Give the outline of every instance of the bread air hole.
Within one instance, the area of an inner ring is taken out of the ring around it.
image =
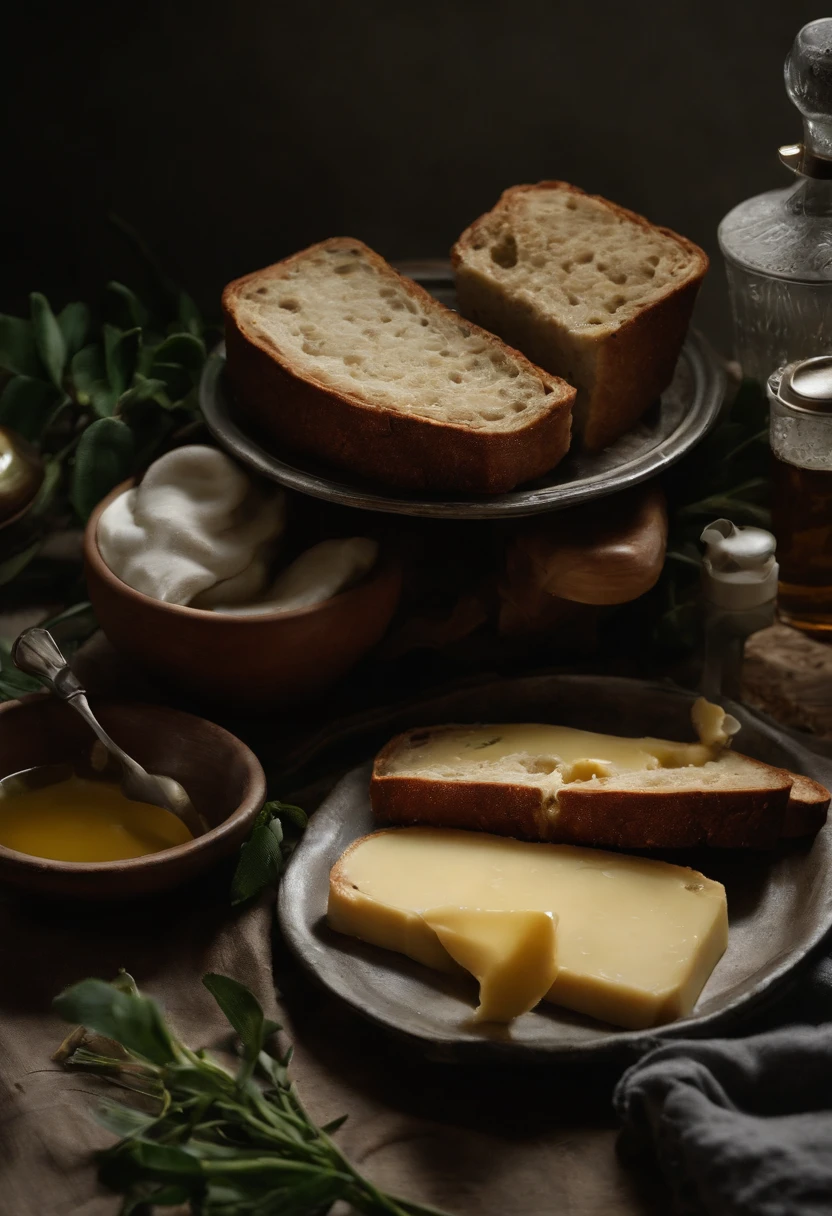
[[[296,312],[300,310],[301,306],[300,302],[294,298],[285,298],[279,301],[279,308],[292,312]]]
[[[616,273],[608,276],[611,282],[617,285],[622,285],[626,283],[628,276],[624,273]]]
[[[622,295],[617,295],[607,302],[605,306],[607,311],[612,314],[616,312],[626,301],[626,298]]]
[[[497,243],[492,246],[490,252],[492,260],[498,265],[507,269],[516,266],[518,259],[518,252],[515,236],[511,233],[505,233]]]
[[[484,410],[479,412],[479,417],[485,421],[493,422],[501,420],[504,416],[502,412],[495,410]]]
[[[420,320],[420,325],[423,327],[428,327],[429,323],[428,319],[424,317],[423,316]]]
[[[257,287],[256,294],[260,296],[268,294],[268,288],[264,286]]]
[[[578,256],[577,260],[579,264],[587,264],[591,263],[594,257],[594,253],[590,251],[586,251]]]
[[[353,273],[358,267],[358,263],[354,262],[349,263],[343,263],[335,268],[335,273],[342,275],[347,275]]]
[[[352,366],[356,366],[361,364],[363,360],[362,356],[354,354],[350,354],[343,356],[344,365]]]
[[[511,408],[514,413],[517,414],[524,412],[527,407],[526,403],[517,401],[511,404]],[[547,388],[546,387],[545,391],[550,393],[551,389]]]
[[[572,270],[573,264],[570,260],[566,260],[561,264],[561,268],[565,273],[569,274]]]
[[[577,209],[577,202],[572,198],[568,198],[566,202],[566,209],[573,211]]]
[[[461,384],[463,380],[462,374],[458,372],[453,372],[449,374],[449,379],[452,383]]]
[[[568,297],[569,304],[573,307],[579,305],[580,301],[578,297],[569,292]]]
[[[660,259],[658,255],[652,255],[647,258],[647,262],[649,266],[656,267],[659,263]]]

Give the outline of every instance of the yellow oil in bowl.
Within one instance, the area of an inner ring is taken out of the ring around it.
[[[127,800],[116,783],[71,775],[52,784],[27,789],[16,781],[8,793],[0,790],[0,845],[40,858],[79,863],[116,861],[147,855],[190,841],[193,835],[181,820],[164,808]]]

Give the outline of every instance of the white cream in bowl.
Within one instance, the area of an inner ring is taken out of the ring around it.
[[[148,469],[140,484],[116,498],[101,515],[97,532],[98,547],[105,564],[123,583],[156,600],[238,615],[287,611],[320,603],[359,580],[372,568],[378,557],[377,541],[359,537],[324,541],[308,550],[273,576],[275,560],[285,529],[285,497],[281,491],[260,488],[235,462],[216,448],[195,444],[167,452]]]

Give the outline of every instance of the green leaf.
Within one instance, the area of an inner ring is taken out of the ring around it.
[[[164,407],[167,401],[165,381],[158,379],[143,379],[137,381],[133,386],[120,396],[117,403],[117,413],[127,417],[136,405],[153,400]],[[158,400],[161,395],[164,401]]]
[[[147,326],[150,320],[149,311],[133,291],[123,284],[116,281],[109,281],[106,289],[109,294],[116,320],[120,327],[127,330],[137,327],[143,328]]]
[[[202,331],[203,325],[201,314],[194,300],[185,291],[180,291],[177,308],[179,324],[184,331],[199,337]]]
[[[99,345],[92,344],[77,352],[71,361],[71,377],[79,404],[91,407],[99,418],[110,417],[114,411],[118,396],[108,381],[103,348]]]
[[[203,983],[212,995],[242,1042],[245,1059],[245,1076],[250,1075],[266,1039],[279,1028],[277,1024],[265,1019],[262,1008],[254,995],[246,986],[231,978],[214,973],[208,973],[203,978]]]
[[[54,417],[58,402],[69,404],[69,398],[52,384],[28,376],[18,375],[8,381],[0,397],[0,424],[13,430],[35,444]]]
[[[84,346],[89,332],[91,320],[89,309],[84,303],[77,302],[68,304],[57,317],[57,321],[64,338],[67,354],[70,358]]]
[[[8,583],[17,577],[36,556],[43,544],[43,538],[39,538],[24,550],[0,562],[0,586]]]
[[[154,351],[153,366],[158,363],[167,364],[177,364],[187,369],[196,381],[201,372],[206,356],[206,352],[204,344],[200,338],[189,333],[177,333],[164,340]]]
[[[149,367],[149,372],[164,383],[166,395],[171,405],[177,405],[184,400],[192,390],[194,379],[190,372],[179,364],[152,361]]]
[[[148,1114],[134,1107],[108,1099],[102,1099],[94,1111],[94,1117],[100,1125],[121,1139],[140,1135],[147,1130],[150,1125],[156,1121],[156,1116]]]
[[[119,1155],[130,1158],[133,1163],[152,1176],[159,1178],[192,1177],[201,1175],[202,1169],[198,1158],[186,1149],[171,1145],[160,1144],[146,1139],[132,1139],[120,1148]]]
[[[62,388],[63,376],[67,358],[67,344],[60,326],[45,296],[36,292],[30,295],[32,330],[36,347],[40,360],[56,387]]]
[[[86,979],[64,991],[53,1002],[53,1006],[64,1020],[81,1025],[113,1040],[135,1055],[156,1065],[165,1065],[176,1060],[171,1038],[159,1008],[151,998],[122,991],[113,985],[97,979]]]
[[[44,478],[28,514],[34,519],[39,519],[46,513],[52,504],[61,482],[62,465],[60,460],[47,458],[44,462]]]
[[[105,363],[108,383],[118,396],[122,394],[131,384],[137,364],[142,338],[141,329],[137,327],[133,329],[123,332],[110,325],[104,325]]]
[[[84,432],[77,447],[72,474],[70,497],[73,507],[82,521],[86,521],[97,504],[117,485],[128,477],[132,471],[134,456],[134,440],[130,429],[123,421],[113,418],[95,420]]]
[[[14,374],[36,377],[43,377],[44,371],[38,358],[32,326],[29,320],[0,314],[0,367]]]
[[[250,837],[241,847],[238,863],[232,880],[231,891],[231,904],[237,905],[253,898],[269,887],[276,886],[283,868],[283,860],[280,845],[267,824],[261,824],[253,829]]]

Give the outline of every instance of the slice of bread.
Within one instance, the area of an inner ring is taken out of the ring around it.
[[[802,775],[792,774],[793,782],[782,835],[787,838],[796,838],[816,835],[825,824],[830,803],[830,792],[819,783]]]
[[[613,764],[605,766],[609,774],[576,780],[575,773],[587,773],[589,763],[603,773],[605,767],[592,760],[570,766],[538,749],[518,750],[491,761],[483,757],[489,738],[505,728],[448,726],[411,730],[393,739],[376,757],[370,791],[374,815],[381,824],[419,824],[472,829],[527,839],[628,849],[685,848],[703,845],[728,848],[771,848],[783,834],[793,777],[790,773],[726,749],[713,757],[700,745],[667,745],[681,749],[676,759],[668,753],[661,766],[631,771]],[[425,745],[436,741],[463,755],[441,762],[424,759]],[[472,731],[482,732],[483,739],[470,739]]]
[[[573,420],[587,450],[601,450],[630,428],[671,382],[699,286],[709,265],[707,255],[692,242],[602,198],[589,195],[566,183],[554,181],[515,187],[504,192],[494,209],[477,220],[462,234],[451,252],[462,313],[502,337],[538,364],[579,388]]]
[[[358,240],[336,237],[229,284],[223,292],[229,377],[242,410],[283,447],[317,457],[391,487],[456,493],[491,494],[506,491],[553,468],[568,450],[574,389],[443,306]]]

